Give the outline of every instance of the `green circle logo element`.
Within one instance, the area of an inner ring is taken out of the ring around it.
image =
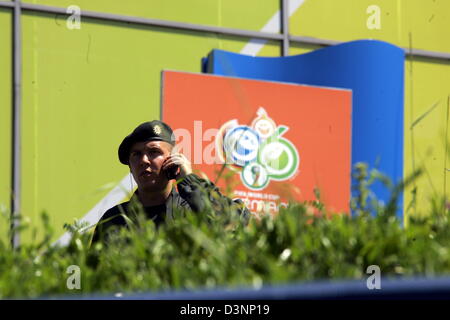
[[[265,167],[271,179],[278,180],[286,180],[294,175],[298,168],[300,158],[297,151],[289,141],[283,138],[281,139],[277,139],[262,145],[258,157],[258,162]]]

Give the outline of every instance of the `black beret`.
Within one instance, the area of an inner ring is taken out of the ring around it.
[[[130,164],[129,163],[129,156],[130,150],[134,143],[138,142],[155,141],[164,141],[172,145],[175,145],[175,138],[172,129],[165,123],[161,121],[157,120],[152,121],[143,123],[136,127],[132,133],[125,137],[119,147],[118,152],[120,162],[126,165]]]

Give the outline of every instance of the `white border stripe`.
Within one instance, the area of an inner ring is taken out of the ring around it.
[[[267,40],[257,39],[253,39],[248,42],[240,52],[240,53],[252,56],[256,56],[262,49],[267,42]],[[265,32],[274,33],[278,33],[280,30],[280,23],[281,15],[280,11],[277,11],[260,31]],[[300,7],[307,0],[290,0],[288,7],[289,13],[289,17],[293,15]]]
[[[99,202],[79,221],[82,223],[88,223],[88,226],[91,226],[97,223],[105,212],[112,207],[116,205],[130,195],[130,181],[132,181],[133,185],[137,185],[136,184],[130,172],[123,178],[117,186],[113,189]],[[53,245],[57,245],[64,246],[68,244],[71,238],[71,234],[69,232],[65,232]]]

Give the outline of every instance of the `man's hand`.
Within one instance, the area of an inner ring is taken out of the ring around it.
[[[192,173],[192,167],[190,162],[189,161],[183,154],[179,153],[176,153],[169,155],[164,162],[162,166],[162,170],[170,170],[171,167],[179,167],[179,169],[176,175],[175,179],[178,179],[183,178],[188,175]]]

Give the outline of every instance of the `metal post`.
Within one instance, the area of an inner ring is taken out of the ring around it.
[[[280,9],[281,16],[280,14],[281,20],[281,31],[283,35],[282,44],[282,56],[288,56],[289,54],[289,9],[288,4],[289,0],[281,0],[281,11]]]
[[[171,29],[228,35],[246,38],[252,38],[279,41],[283,41],[283,49],[286,55],[289,48],[290,43],[312,45],[327,46],[340,44],[340,41],[310,37],[289,35],[289,19],[288,0],[280,0],[282,8],[280,18],[280,22],[283,30],[281,34],[254,31],[220,27],[210,26],[156,19],[129,16],[83,10],[81,14],[85,18],[97,19],[101,21],[107,21],[124,22],[135,25],[144,25]],[[450,53],[416,49],[403,48],[408,56],[412,56],[425,58],[429,58],[446,63],[450,60]],[[53,14],[67,14],[66,8],[34,4],[30,3],[21,3],[19,11],[41,12]],[[14,7],[14,2],[0,1],[0,7],[9,8]]]
[[[122,22],[131,23],[137,25],[142,25],[175,29],[188,31],[205,32],[250,38],[274,40],[282,40],[282,35],[273,33],[245,30],[223,27],[209,26],[190,23],[171,21],[158,19],[137,17],[115,14],[82,10],[80,15],[84,18],[100,19],[106,21]],[[66,8],[57,7],[27,3],[22,3],[20,8],[24,11],[40,12],[49,13],[68,15]]]
[[[20,0],[15,0],[13,14],[13,100],[12,123],[12,180],[11,219],[11,227],[13,230],[11,241],[13,247],[16,248],[20,242],[20,236],[16,229],[19,224],[18,216],[19,216],[21,209],[20,205],[21,203],[21,101],[21,69],[22,65],[21,30],[21,5]]]

